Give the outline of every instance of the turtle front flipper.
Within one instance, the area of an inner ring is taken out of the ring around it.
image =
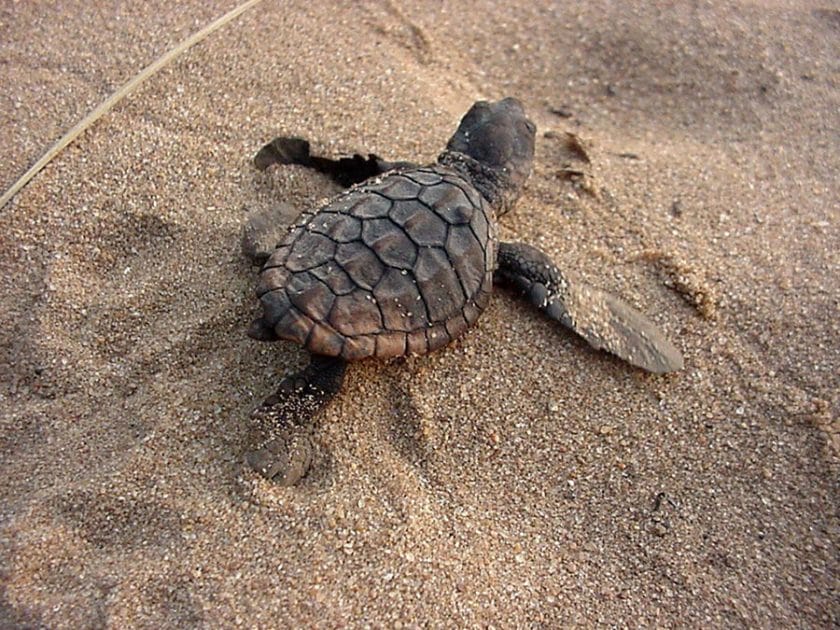
[[[344,377],[346,362],[339,358],[313,355],[310,364],[304,369],[283,379],[276,393],[268,398],[252,415],[255,426],[257,447],[244,455],[248,465],[263,476],[285,486],[294,485],[306,474],[311,464],[313,447],[311,437],[314,417],[339,391]]]
[[[337,160],[312,155],[310,151],[310,143],[305,139],[294,137],[277,137],[260,149],[253,160],[259,170],[265,170],[268,166],[276,164],[305,166],[327,175],[341,186],[348,187],[396,168],[408,168],[415,167],[411,162],[388,162],[371,153],[366,157],[356,153],[351,157],[342,157]]]
[[[654,373],[665,373],[682,369],[684,364],[682,354],[649,319],[618,297],[582,283],[570,281],[545,253],[529,245],[520,243],[500,243],[495,280],[515,286],[522,291],[532,303],[550,317],[560,322],[582,336],[593,348],[606,350],[634,365]]]

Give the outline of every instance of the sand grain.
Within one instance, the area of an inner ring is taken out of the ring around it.
[[[4,277],[0,415],[0,624],[57,627],[250,627],[371,625],[389,627],[636,625],[724,627],[832,627],[838,624],[838,373],[838,164],[837,11],[822,3],[770,1],[656,8],[643,3],[378,3],[264,2],[166,68],[82,137],[0,212]],[[654,319],[685,353],[686,370],[670,377],[649,377],[587,347],[503,291],[469,334],[434,356],[352,366],[343,393],[322,417],[315,469],[297,489],[280,489],[242,470],[248,412],[306,357],[295,347],[253,343],[243,334],[256,309],[253,271],[237,251],[246,211],[279,200],[302,208],[335,191],[324,178],[295,167],[257,174],[249,160],[262,143],[280,133],[305,136],[323,153],[370,151],[392,159],[433,160],[471,101],[511,94],[521,97],[540,129],[537,164],[518,209],[501,220],[502,237],[533,242],[592,285],[619,293]],[[134,7],[8,3],[1,8],[0,185],[7,186],[60,135],[132,74],[236,3],[152,3]],[[716,317],[701,317],[644,253],[657,251],[687,264],[693,289],[715,296]],[[560,148],[544,132],[573,133],[585,141],[592,195],[562,176]]]

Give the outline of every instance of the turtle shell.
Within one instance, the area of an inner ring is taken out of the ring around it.
[[[280,338],[295,341],[314,353],[354,360],[375,356],[379,358],[426,353],[445,345],[472,325],[489,300],[496,259],[497,242],[489,206],[471,184],[454,169],[438,165],[390,173],[351,188],[317,211],[304,213],[262,268],[258,292],[264,310],[263,321]]]

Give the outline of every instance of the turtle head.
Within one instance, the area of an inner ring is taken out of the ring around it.
[[[510,97],[495,102],[477,101],[463,117],[457,130],[447,145],[447,151],[466,155],[480,164],[480,172],[472,173],[473,180],[477,188],[483,193],[485,187],[490,186],[488,199],[496,202],[498,212],[503,213],[509,210],[518,197],[530,173],[533,160],[536,128],[526,115],[521,102],[517,99]]]

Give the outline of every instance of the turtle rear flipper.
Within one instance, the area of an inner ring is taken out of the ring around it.
[[[648,318],[619,298],[610,294],[580,282],[572,282],[562,274],[547,255],[532,246],[520,243],[500,243],[496,278],[520,289],[531,302],[550,317],[560,322],[580,335],[596,349],[604,349],[634,365],[654,373],[665,373],[682,369],[684,364],[681,353]]]
[[[314,355],[306,368],[283,379],[276,393],[265,400],[263,404],[252,413],[254,435],[252,439],[253,448],[245,454],[245,460],[250,467],[261,475],[282,485],[294,485],[307,473],[312,461],[312,426],[315,416],[334,398],[341,388],[347,363],[339,358]]]
[[[310,154],[310,144],[307,140],[296,137],[278,137],[261,148],[254,158],[255,166],[262,171],[274,164],[291,165],[298,165],[310,168],[327,175],[344,188],[397,168],[413,168],[414,164],[407,162],[387,162],[373,153],[365,157],[357,153],[350,157],[342,157],[336,160]]]

